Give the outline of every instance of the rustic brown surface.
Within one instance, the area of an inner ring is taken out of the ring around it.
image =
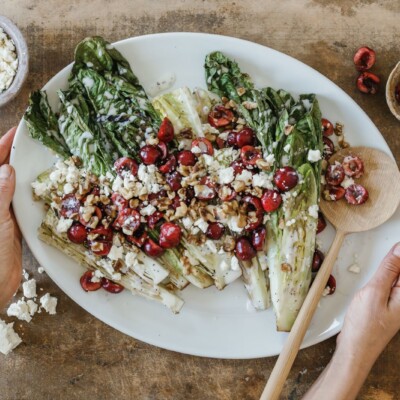
[[[0,13],[9,17],[22,29],[28,43],[31,59],[29,79],[20,96],[0,112],[0,133],[17,123],[25,110],[29,91],[40,87],[71,60],[75,44],[86,35],[100,34],[112,41],[142,34],[171,31],[193,31],[223,34],[248,39],[292,55],[318,70],[339,85],[364,109],[381,131],[400,163],[400,140],[399,123],[390,113],[385,103],[384,90],[374,97],[362,95],[354,87],[356,74],[352,65],[352,54],[357,47],[366,44],[374,48],[378,54],[375,70],[381,77],[384,84],[389,73],[400,57],[398,50],[398,22],[400,15],[400,4],[397,0],[376,2],[369,0],[332,0],[238,1],[234,2],[185,0],[163,1],[145,0],[93,1],[63,0],[0,0]],[[207,359],[183,355],[159,349],[125,336],[92,317],[61,292],[48,277],[37,273],[38,265],[26,247],[24,253],[24,267],[33,274],[42,288],[60,298],[57,316],[38,314],[30,324],[18,323],[15,328],[23,337],[24,343],[8,357],[0,357],[0,399],[177,399],[257,399],[276,358],[234,361]],[[300,352],[283,392],[282,399],[299,400],[328,362],[335,347],[334,338]],[[400,335],[397,335],[376,363],[358,399],[398,399]]]

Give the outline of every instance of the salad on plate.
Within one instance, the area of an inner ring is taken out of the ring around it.
[[[323,160],[333,153],[327,142],[317,98],[311,93],[295,98],[287,91],[255,87],[250,76],[243,72],[235,61],[218,51],[206,55],[204,64],[206,89],[182,87],[152,98],[148,96],[124,56],[100,36],[84,39],[77,47],[68,89],[57,91],[61,106],[54,112],[44,91],[33,92],[25,118],[31,136],[56,153],[59,160],[32,183],[34,197],[46,203],[46,214],[39,229],[39,238],[70,256],[86,269],[79,282],[85,291],[104,289],[115,294],[127,289],[136,294],[160,302],[177,314],[184,304],[178,293],[190,284],[202,289],[215,285],[220,290],[237,279],[242,279],[254,308],[261,311],[273,306],[278,331],[290,331],[310,286],[315,264],[317,230],[322,230],[318,204],[321,190]]]

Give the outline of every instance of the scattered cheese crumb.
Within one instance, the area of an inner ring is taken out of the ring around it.
[[[360,266],[356,263],[353,264],[348,267],[348,271],[354,273],[354,274],[358,274],[362,271],[361,270]]]
[[[116,247],[118,246],[113,245],[110,250],[110,251],[107,256],[110,260],[114,260],[123,259],[123,248],[122,246]]]
[[[39,273],[41,274],[45,271],[43,267],[39,267],[38,269],[38,273]]]
[[[317,205],[313,205],[308,208],[308,212],[311,217],[317,219],[318,217],[319,206]]]
[[[317,161],[321,160],[321,151],[319,150],[312,150],[310,149],[307,157],[308,161],[313,162],[319,162]]]
[[[238,258],[235,256],[233,256],[231,260],[231,269],[234,271],[236,271],[240,270],[240,266]]]
[[[73,220],[71,219],[65,219],[62,217],[61,217],[57,225],[56,229],[58,233],[64,233],[68,231],[68,230],[71,226],[73,222]]]
[[[52,315],[56,314],[56,309],[57,303],[58,301],[56,297],[50,296],[49,292],[48,294],[47,292],[45,295],[40,298],[40,301],[41,305],[45,311]]]
[[[36,291],[36,283],[35,279],[30,279],[22,284],[23,292],[24,296],[29,299],[37,296]]]
[[[7,315],[11,317],[12,316],[29,323],[32,319],[29,311],[29,307],[27,303],[23,300],[19,300],[15,303],[12,303],[7,310]]]
[[[19,345],[22,341],[18,334],[14,331],[13,327],[14,323],[10,323],[8,324],[4,321],[0,319],[0,352],[6,355],[8,354]]]

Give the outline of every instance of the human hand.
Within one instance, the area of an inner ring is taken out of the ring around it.
[[[322,399],[327,400],[350,400],[355,399],[371,368],[379,355],[400,328],[400,243],[398,243],[389,252],[370,281],[359,291],[355,295],[347,312],[342,330],[337,339],[337,347],[332,359],[324,371],[305,396],[304,400]]]
[[[21,281],[22,258],[21,249],[21,234],[15,220],[10,207],[15,188],[15,170],[9,165],[8,165],[11,147],[16,130],[15,126],[5,134],[0,140],[0,309],[2,309],[16,291]]]

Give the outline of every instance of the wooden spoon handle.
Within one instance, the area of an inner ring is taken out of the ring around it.
[[[331,247],[311,287],[298,315],[290,333],[282,350],[261,396],[260,400],[274,400],[278,399],[291,368],[296,357],[306,332],[319,302],[332,270],[345,236],[344,232],[338,230]]]

